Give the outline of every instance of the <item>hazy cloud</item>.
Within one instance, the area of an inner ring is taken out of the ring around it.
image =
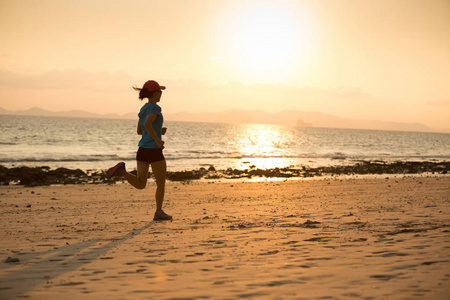
[[[438,100],[430,100],[425,104],[436,106],[450,106],[450,98],[442,98]]]
[[[72,89],[94,91],[104,91],[117,90],[125,84],[137,81],[132,77],[124,72],[120,72],[112,74],[104,72],[95,73],[80,69],[75,70],[54,70],[40,74],[20,74],[4,70],[0,70],[0,85],[3,86],[19,89],[37,89],[41,90],[46,89]]]
[[[225,57],[217,56],[211,56],[207,57],[207,59],[214,60],[223,60],[224,58]]]

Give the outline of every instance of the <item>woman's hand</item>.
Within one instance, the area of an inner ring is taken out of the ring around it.
[[[159,148],[163,148],[163,147],[165,143],[164,141],[157,139],[159,140],[155,140],[156,143]]]
[[[165,128],[164,126],[162,129],[162,135],[165,135],[167,130],[166,126]]]

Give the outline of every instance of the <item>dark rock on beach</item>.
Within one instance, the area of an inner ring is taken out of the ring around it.
[[[205,172],[195,170],[193,171],[188,171],[172,172],[168,172],[167,175],[167,179],[173,181],[177,181],[196,180],[200,179],[204,176]]]
[[[346,175],[385,174],[419,174],[423,173],[442,174],[447,174],[450,170],[450,162],[397,162],[389,163],[381,161],[361,161],[354,165],[340,166],[329,166],[313,168],[306,166],[299,168],[288,167],[284,168],[264,169],[251,168],[248,170],[229,169],[222,171],[223,178],[229,179],[250,178],[255,177],[278,178],[304,177]]]
[[[17,258],[8,257],[5,261],[5,263],[14,263],[19,262],[21,261]]]
[[[343,166],[323,167],[310,170],[320,173],[338,175],[343,174],[347,175],[356,174],[409,174],[432,173],[447,174],[450,169],[450,162],[397,162],[389,163],[381,161],[362,161],[352,166]]]
[[[25,166],[13,168],[7,168],[0,165],[0,181],[2,185],[7,185],[11,183],[16,183],[20,185],[31,186],[38,186],[56,184],[74,184],[87,182],[88,177],[86,173],[78,169],[75,170],[63,168],[59,168],[51,171],[49,167],[25,167]]]
[[[259,169],[252,165],[250,169],[241,170],[229,168],[225,170],[217,170],[212,166],[207,169],[201,168],[198,170],[167,172],[167,179],[171,181],[187,181],[203,179],[234,179],[260,177],[271,178],[302,178],[320,176],[355,175],[376,174],[419,174],[423,173],[438,174],[448,174],[450,170],[450,162],[395,162],[391,163],[380,161],[360,161],[353,165],[339,166],[329,166],[313,168],[306,166],[298,168],[291,167],[268,169]],[[46,166],[40,167],[21,167],[7,168],[0,165],[0,185],[4,185],[15,184],[29,186],[36,186],[56,184],[86,184],[113,183],[117,181],[125,180],[119,176],[108,180],[105,170],[93,171],[89,171],[85,172],[78,169],[74,170],[65,168],[60,168],[53,170]]]

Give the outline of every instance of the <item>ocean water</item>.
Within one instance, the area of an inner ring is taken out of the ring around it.
[[[362,160],[403,161],[450,161],[450,134],[440,133],[428,133],[298,127],[294,126],[244,124],[224,124],[181,122],[164,122],[168,132],[163,138],[166,143],[164,152],[170,171],[189,170],[212,166],[218,169],[234,168],[246,169],[252,166],[262,168],[343,165],[352,165]],[[0,164],[9,167],[22,165],[74,168],[85,170],[99,170],[106,169],[120,161],[125,161],[130,169],[136,168],[135,155],[140,137],[136,133],[137,120],[89,119],[0,115]]]

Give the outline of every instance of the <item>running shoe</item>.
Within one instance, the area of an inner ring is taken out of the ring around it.
[[[110,178],[114,176],[122,176],[125,172],[125,164],[124,162],[120,162],[115,166],[111,168],[107,171],[107,177]]]
[[[154,217],[154,219],[152,220],[159,221],[172,220],[172,216],[171,216],[167,214],[163,211],[162,210],[160,211],[156,211]]]

